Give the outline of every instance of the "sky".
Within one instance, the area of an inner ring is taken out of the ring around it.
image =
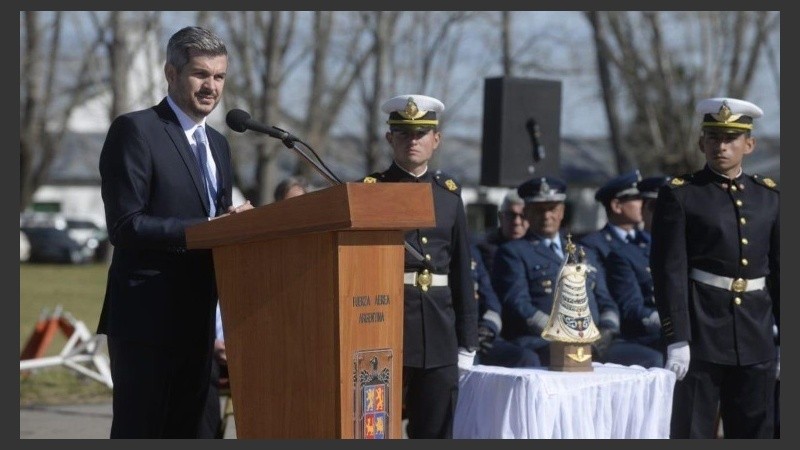
[[[572,137],[601,137],[607,134],[606,114],[600,97],[597,77],[589,71],[594,69],[594,47],[588,44],[585,48],[575,45],[567,51],[553,51],[548,54],[548,63],[557,66],[576,65],[587,68],[583,73],[560,76],[538,73],[528,74],[524,77],[562,81],[561,135]],[[453,98],[444,99],[452,126],[447,132],[466,136],[475,135],[480,139],[483,105],[483,79],[502,75],[498,64],[476,67],[475,61],[485,61],[485,52],[493,51],[486,43],[486,36],[493,30],[477,29],[465,36],[466,42],[461,43],[463,55],[451,72],[454,81]],[[528,11],[514,16],[513,30],[538,29],[548,30],[543,38],[559,43],[567,39],[577,43],[591,43],[591,28],[578,11]],[[757,123],[757,132],[763,135],[775,136],[780,134],[780,85],[776,86],[769,69],[762,63],[763,70],[758,70],[749,100],[760,106],[765,114]],[[281,94],[283,103],[290,110],[292,102],[306,103],[308,71],[301,67],[294,70],[285,91]],[[103,132],[109,124],[96,120],[97,110],[101,111],[109,99],[103,99],[90,106],[92,113],[76,113],[75,128]],[[184,26],[193,25],[193,12],[168,12],[161,40],[165,40],[173,33]],[[363,120],[363,112],[353,101],[353,107],[342,108],[343,123],[357,123]],[[224,112],[219,110],[209,119],[220,124],[224,121]],[[538,52],[547,51],[539,41],[529,44]],[[518,48],[528,43],[513,42],[518,52],[533,51],[527,48]],[[162,74],[162,66],[153,67],[157,77]],[[714,95],[726,95],[721,92]]]

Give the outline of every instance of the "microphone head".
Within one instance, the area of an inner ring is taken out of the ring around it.
[[[227,113],[226,118],[226,124],[233,130],[237,132],[245,132],[248,128],[246,124],[251,118],[250,114],[243,110],[239,109],[232,109]]]

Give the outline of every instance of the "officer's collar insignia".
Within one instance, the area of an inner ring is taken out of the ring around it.
[[[726,101],[723,101],[717,114],[712,114],[712,117],[719,122],[726,123],[734,122],[740,118],[743,114],[732,114],[731,110],[728,105]]]
[[[413,97],[409,97],[405,109],[402,111],[398,111],[399,114],[406,119],[417,119],[422,117],[428,112],[419,109],[417,105],[414,101]]]
[[[373,177],[369,176],[368,176],[363,179],[364,184],[365,183],[376,183],[377,181],[377,179]]]
[[[775,188],[777,185],[775,181],[774,181],[770,178],[763,178],[762,181],[764,184],[770,188]]]
[[[455,191],[458,188],[456,184],[452,179],[448,179],[445,183],[446,187],[451,191]]]
[[[670,183],[671,185],[676,186],[681,186],[686,183],[685,182],[682,178],[676,177],[670,181]]]

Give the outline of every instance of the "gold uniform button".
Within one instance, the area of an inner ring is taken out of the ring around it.
[[[739,297],[735,297],[734,302],[736,305],[740,305],[742,303],[742,299]]]
[[[741,242],[744,245],[748,245],[749,243],[749,242],[747,238],[743,238],[742,237]]]
[[[741,265],[746,266],[748,265],[748,260],[746,258],[742,258],[741,261]]]
[[[421,241],[423,244],[427,244],[428,243],[428,239],[426,237],[422,237]]]
[[[426,260],[431,260],[431,256],[430,254],[426,254],[425,257]]]
[[[730,188],[733,191],[737,191],[737,186],[734,184],[732,184]]]
[[[741,217],[740,220],[739,219],[741,225],[745,225],[746,223],[746,219],[743,217]]]
[[[736,202],[735,202],[738,207],[740,207],[744,204],[743,203],[742,201],[737,199]]]

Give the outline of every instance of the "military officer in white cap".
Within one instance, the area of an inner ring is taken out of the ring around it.
[[[411,249],[406,251],[404,266],[404,361],[403,380],[405,412],[408,419],[407,433],[410,438],[451,438],[458,391],[459,370],[472,366],[478,345],[477,327],[479,306],[475,300],[465,210],[460,194],[460,185],[444,172],[431,170],[428,165],[441,140],[437,122],[445,104],[432,97],[414,94],[396,96],[383,103],[381,109],[388,115],[386,138],[393,150],[393,162],[386,171],[374,173],[364,178],[362,182],[398,182],[431,183],[436,223],[434,228],[407,231],[405,238]]]
[[[718,404],[726,438],[773,438],[774,391],[779,364],[779,353],[772,330],[780,321],[780,245],[779,192],[776,183],[769,178],[743,173],[742,159],[755,150],[755,139],[751,134],[754,119],[762,116],[762,110],[752,103],[738,99],[719,97],[698,102],[697,110],[702,116],[702,131],[698,144],[706,159],[705,167],[694,173],[676,177],[660,188],[653,218],[651,261],[656,303],[668,346],[666,368],[676,372],[678,381],[675,387],[671,426],[671,438],[715,438],[717,431],[715,425]]]

